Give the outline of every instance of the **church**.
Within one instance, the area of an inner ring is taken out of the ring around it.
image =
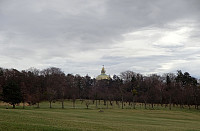
[[[110,76],[105,74],[106,71],[103,65],[101,72],[101,74],[96,77],[96,80],[110,80],[111,79]]]

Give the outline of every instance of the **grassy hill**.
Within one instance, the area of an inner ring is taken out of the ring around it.
[[[195,131],[200,130],[200,112],[196,110],[181,109],[177,108],[172,110],[162,109],[158,107],[153,110],[140,108],[138,104],[137,109],[127,109],[130,107],[126,106],[126,109],[122,109],[115,107],[107,109],[95,109],[95,105],[91,104],[87,110],[83,102],[82,105],[80,101],[76,103],[76,108],[72,110],[72,103],[66,100],[65,105],[65,109],[61,109],[61,104],[58,102],[54,103],[52,109],[48,109],[48,102],[42,102],[39,109],[34,106],[29,106],[24,109],[20,106],[17,107],[17,109],[11,109],[11,107],[6,104],[2,103],[0,105],[0,130],[4,131],[5,130],[13,131],[14,130],[51,130],[68,130],[72,131],[85,130],[100,130],[98,131],[107,130],[122,130],[126,131],[131,130],[136,130],[158,131],[163,130],[184,131]],[[101,108],[105,108],[102,104],[101,104]],[[102,112],[98,111],[102,110]]]

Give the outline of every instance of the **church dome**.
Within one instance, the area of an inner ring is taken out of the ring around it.
[[[106,71],[103,65],[101,72],[101,74],[96,77],[96,80],[101,80],[105,79],[110,80],[110,76],[105,74]]]

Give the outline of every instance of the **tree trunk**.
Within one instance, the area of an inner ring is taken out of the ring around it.
[[[133,109],[135,109],[135,105],[134,98],[133,96]]]
[[[73,100],[73,108],[75,108],[75,100]]]
[[[152,109],[154,109],[154,105],[155,104],[151,103]]]
[[[124,109],[124,106],[123,95],[121,99],[122,99],[122,109]]]
[[[96,108],[98,108],[97,105],[97,99],[96,102]]]
[[[170,95],[169,104],[169,108],[171,111],[171,97]]]
[[[188,104],[189,111],[191,109],[190,106],[190,104]]]
[[[50,108],[52,108],[52,107],[51,103],[53,102],[49,101],[50,103]]]
[[[106,100],[104,100],[104,107],[106,104]]]
[[[120,105],[118,101],[116,99],[116,104],[118,107],[119,109],[120,107]]]
[[[161,95],[161,100],[160,101],[162,107],[163,105],[163,97]]]
[[[37,108],[40,108],[39,101],[37,104]]]
[[[107,110],[108,108],[108,100],[106,101],[107,105]]]
[[[145,103],[145,109],[147,109],[146,104],[146,100]]]
[[[113,106],[113,104],[111,100],[109,101],[111,106]]]
[[[62,109],[64,109],[64,100],[62,100]]]
[[[15,109],[15,104],[11,104],[13,105],[13,109]]]
[[[180,107],[182,110],[183,108],[183,106],[181,102]]]

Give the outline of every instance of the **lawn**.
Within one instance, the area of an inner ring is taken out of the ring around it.
[[[0,102],[0,130],[4,131],[7,130],[11,131],[18,130],[54,130],[52,131],[61,130],[68,130],[72,131],[83,130],[97,130],[101,131],[106,130],[123,130],[125,131],[134,130],[161,131],[159,130],[188,131],[195,131],[200,130],[200,111],[184,109],[185,110],[177,109],[172,110],[160,109],[154,109],[154,110],[139,108],[139,106],[135,109],[129,109],[128,107],[125,109],[121,109],[116,107],[107,109],[96,109],[94,105],[89,105],[90,109],[86,109],[85,105],[80,102],[76,102],[76,109],[70,108],[72,107],[72,103],[66,100],[65,105],[65,109],[61,109],[61,104],[58,102],[54,103],[52,109],[48,109],[48,102],[41,103],[39,109],[34,106],[29,106],[22,110],[22,106],[17,106],[16,110],[10,108],[12,107]],[[102,110],[102,112],[98,111]]]

